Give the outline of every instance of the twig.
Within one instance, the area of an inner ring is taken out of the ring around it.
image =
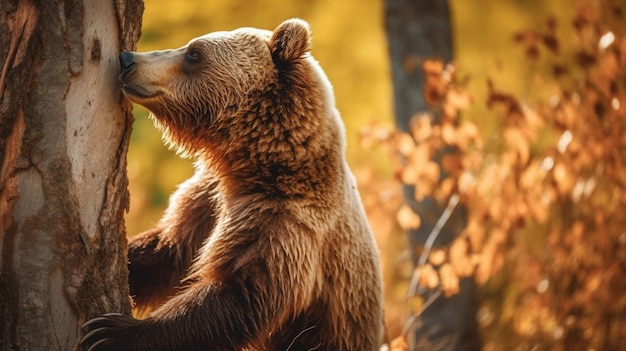
[[[445,209],[437,221],[435,225],[429,234],[426,241],[425,240],[424,249],[418,259],[417,267],[423,266],[425,264],[437,238],[443,228],[448,221],[460,201],[460,196],[456,193],[451,196]],[[417,288],[420,276],[420,270],[415,269],[413,273],[409,289],[408,296],[415,296],[417,292]]]
[[[421,315],[437,298],[441,296],[442,290],[440,285],[437,289],[424,303],[417,314],[412,314],[405,324],[402,331],[401,336],[405,338],[407,337],[408,333],[413,327],[418,320]]]

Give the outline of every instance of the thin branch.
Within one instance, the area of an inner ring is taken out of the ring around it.
[[[424,245],[424,249],[420,255],[418,260],[417,267],[423,266],[426,262],[435,242],[441,231],[450,218],[460,201],[460,196],[456,193],[451,196],[445,209],[430,232]],[[420,270],[415,269],[413,273],[410,284],[408,296],[416,296],[420,275]]]
[[[422,313],[433,304],[436,299],[440,297],[442,292],[440,285],[436,290],[424,303],[421,307],[419,312],[416,314],[412,314],[405,324],[402,331],[401,336],[406,338],[409,332],[417,322]]]

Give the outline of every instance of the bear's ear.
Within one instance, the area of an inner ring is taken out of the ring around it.
[[[311,49],[311,35],[309,24],[303,20],[299,19],[292,19],[284,21],[274,31],[269,42],[269,45],[274,62],[277,64],[289,62],[299,58]]]

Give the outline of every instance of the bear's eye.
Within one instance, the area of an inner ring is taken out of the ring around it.
[[[198,50],[192,49],[187,53],[185,57],[187,61],[191,63],[195,63],[199,61],[200,59],[200,54]]]

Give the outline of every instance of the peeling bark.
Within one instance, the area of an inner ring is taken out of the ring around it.
[[[128,295],[126,245],[123,213],[128,207],[126,155],[132,123],[131,106],[122,99],[117,78],[120,70],[116,55],[123,50],[133,50],[139,35],[143,3],[139,0],[79,0],[51,1],[5,0],[0,3],[0,324],[0,350],[77,350],[81,323],[104,312],[117,311],[126,313],[131,310]]]

